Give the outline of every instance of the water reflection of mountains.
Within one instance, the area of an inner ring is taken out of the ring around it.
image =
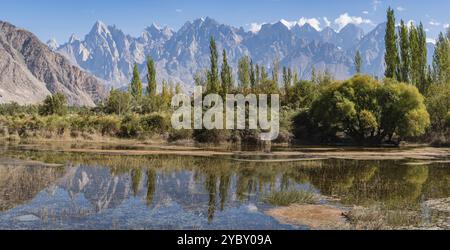
[[[66,191],[72,201],[80,197],[87,200],[96,212],[108,209],[114,209],[130,199],[138,199],[150,208],[164,206],[171,203],[177,203],[186,210],[207,215],[209,219],[213,218],[215,212],[244,203],[262,203],[264,195],[272,190],[295,189],[308,187],[324,195],[338,197],[344,205],[383,203],[389,206],[418,206],[424,199],[450,197],[450,168],[443,166],[410,166],[402,165],[398,162],[386,161],[373,162],[359,161],[328,161],[309,163],[258,164],[250,163],[238,163],[227,160],[187,158],[175,161],[161,160],[157,165],[134,167],[126,166],[122,167],[80,163],[67,164],[66,167],[58,168],[52,167],[0,166],[0,210],[4,211],[29,202],[41,192],[51,193],[54,189],[61,189]]]

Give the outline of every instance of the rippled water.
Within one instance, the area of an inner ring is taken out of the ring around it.
[[[445,163],[426,165],[406,165],[404,161],[377,161],[333,160],[269,163],[236,161],[229,158],[186,157],[178,156],[119,156],[78,153],[60,153],[6,150],[0,154],[0,229],[307,229],[307,226],[283,224],[265,213],[274,206],[268,203],[266,197],[273,192],[285,190],[304,190],[324,197],[317,202],[330,204],[344,209],[356,206],[370,207],[375,206],[391,211],[413,211],[420,215],[409,223],[432,224],[437,218],[449,224],[448,214],[436,211],[424,205],[424,201],[450,197],[450,165]],[[43,165],[30,160],[61,164],[57,165]],[[411,216],[406,213],[398,213],[402,216]]]

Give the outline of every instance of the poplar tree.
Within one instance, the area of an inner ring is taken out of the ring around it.
[[[256,84],[257,86],[255,87],[258,87],[261,81],[261,78],[260,67],[257,63],[256,65],[256,70],[255,68],[256,78]]]
[[[250,63],[250,82],[252,91],[255,91],[256,89],[257,84],[256,83],[256,77],[255,68],[253,62],[253,60],[251,60]]]
[[[411,55],[410,53],[411,65],[410,83],[418,87],[420,80],[420,60],[419,56],[421,47],[420,48],[418,33],[417,28],[413,25],[412,24],[409,30],[410,49]]]
[[[417,52],[413,47],[412,49],[413,44],[410,45],[410,38],[408,28],[402,19],[399,29],[400,39],[400,64],[399,68],[400,74],[398,77],[399,81],[407,83],[410,82],[411,59],[411,50]],[[418,46],[417,32],[413,25],[411,28],[411,42],[413,42],[413,33],[415,34],[414,37],[417,42],[416,46]]]
[[[250,60],[248,56],[245,56],[239,60],[238,65],[238,76],[241,90],[248,90],[250,83]]]
[[[395,16],[394,11],[390,6],[387,11],[387,19],[385,39],[385,45],[386,49],[385,54],[385,62],[386,66],[385,77],[390,78],[398,78],[398,70],[399,60],[397,44],[397,37],[395,25]]]
[[[218,71],[218,55],[216,43],[214,37],[211,37],[210,42],[210,63],[211,63],[210,67],[210,71],[208,73],[208,81],[207,92],[210,93],[219,93],[220,91]]]
[[[142,90],[143,90],[142,86],[142,82],[140,78],[140,75],[138,67],[136,63],[134,65],[132,81],[131,82],[129,90],[130,93],[134,99],[139,100],[142,96]]]
[[[426,33],[422,23],[421,22],[418,28],[418,34],[419,48],[418,52],[419,62],[419,66],[420,82],[419,89],[421,93],[425,93],[428,88],[431,81],[429,81],[428,72],[428,55],[426,37]]]
[[[157,84],[156,81],[156,71],[153,58],[149,57],[147,59],[147,72],[148,70],[147,76],[147,80],[148,84],[147,89],[147,95],[151,97],[157,96],[156,95]]]
[[[261,73],[260,84],[265,81],[268,80],[268,76],[269,77],[265,67],[261,66]]]
[[[232,70],[228,62],[226,51],[227,50],[223,49],[222,56],[223,59],[221,72],[222,92],[222,96],[224,96],[230,92],[232,88]]]
[[[359,49],[356,53],[354,61],[355,66],[355,70],[357,74],[360,74],[361,72],[362,63],[362,59]]]
[[[285,98],[285,102],[288,103],[289,99],[289,92],[291,87],[292,77],[292,72],[290,68],[283,67],[283,80],[284,90]]]
[[[162,88],[161,97],[165,105],[170,105],[171,99],[172,97],[170,91],[170,87],[167,81],[165,80],[163,80],[162,84]]]
[[[441,32],[438,39],[436,44],[435,53],[433,57],[433,81],[437,83],[450,83],[450,27],[446,36]]]
[[[299,75],[297,71],[295,71],[293,77],[293,83],[294,85],[298,83],[299,81]]]
[[[279,74],[279,70],[280,64],[278,59],[275,59],[273,62],[272,75],[272,79],[278,86]]]

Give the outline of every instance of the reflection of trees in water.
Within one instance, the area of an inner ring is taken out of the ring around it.
[[[228,197],[228,190],[230,189],[230,185],[231,177],[230,173],[225,173],[220,176],[219,190],[220,198],[220,208],[222,212],[224,209],[225,204]]]
[[[328,161],[328,167],[320,168],[309,171],[311,183],[318,188],[324,195],[334,195],[340,197],[342,201],[347,204],[353,204],[368,205],[374,203],[383,203],[390,207],[417,206],[423,192],[423,184],[429,180],[429,172],[427,166],[410,166],[395,164],[390,161],[374,161],[370,162],[366,161],[339,161]]]
[[[5,211],[22,204],[29,202],[40,192],[44,189],[52,185],[57,179],[62,177],[64,173],[64,168],[62,167],[23,166],[13,165],[12,166],[0,165],[0,211]]]
[[[240,162],[217,158],[165,156],[107,156],[87,154],[61,154],[55,153],[51,156],[46,153],[30,152],[26,156],[39,160],[42,155],[43,159],[93,166],[104,166],[108,167],[107,175],[98,176],[97,171],[91,171],[91,179],[89,185],[82,190],[90,193],[99,192],[102,181],[95,181],[96,178],[112,178],[116,176],[127,176],[119,181],[131,180],[126,185],[136,197],[138,194],[146,172],[146,202],[149,206],[155,202],[155,193],[157,188],[181,204],[188,205],[198,202],[199,209],[202,204],[207,205],[208,220],[212,221],[217,210],[218,203],[222,212],[229,203],[237,202],[232,197],[242,202],[252,199],[259,200],[265,195],[273,191],[289,190],[299,184],[311,184],[324,195],[335,196],[339,197],[344,204],[370,205],[376,203],[383,203],[390,207],[416,206],[423,197],[440,198],[450,196],[450,168],[446,166],[408,166],[390,161],[368,161],[334,160],[321,161],[272,163]],[[44,188],[45,178],[51,184],[50,174],[36,172],[32,173],[22,171],[23,179],[15,177],[15,182],[24,182],[20,185],[37,185],[33,187],[26,187],[14,186],[16,190],[9,192],[18,197],[9,197],[10,200],[24,200],[21,189],[29,190],[36,190],[35,193]],[[176,189],[172,182],[177,181],[185,182],[195,180],[194,185],[200,188],[204,193],[191,192],[186,186]],[[5,187],[6,180],[0,174],[0,189]],[[188,173],[189,180],[184,177],[175,173]],[[95,203],[100,196],[92,195],[91,200]],[[29,175],[41,176],[41,181]],[[123,194],[118,200],[126,198]],[[54,174],[56,180],[58,175]]]
[[[205,183],[206,189],[209,195],[208,204],[208,222],[212,222],[216,209],[216,194],[217,190],[216,186],[217,182],[217,176],[213,173],[208,173],[206,177]]]
[[[138,195],[140,186],[141,178],[142,173],[141,168],[139,168],[131,170],[131,175],[132,185],[133,195],[136,196]]]
[[[152,168],[148,168],[150,169],[147,169],[147,188],[146,201],[149,206],[153,203],[154,196],[156,189],[156,170]]]

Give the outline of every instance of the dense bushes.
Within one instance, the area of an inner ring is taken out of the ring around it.
[[[0,127],[4,136],[13,135],[15,134],[22,138],[31,137],[40,137],[44,138],[59,137],[66,135],[73,137],[92,135],[107,136],[111,137],[116,136],[128,138],[135,138],[149,136],[160,135],[165,136],[165,132],[169,130],[170,122],[169,117],[158,114],[151,114],[144,116],[140,116],[133,114],[126,115],[122,118],[115,115],[95,115],[73,114],[62,116],[55,115],[45,116],[22,114],[18,116],[0,116]]]
[[[386,140],[391,142],[395,135],[399,141],[407,137],[423,135],[430,122],[430,118],[425,106],[423,97],[414,86],[396,82],[389,79],[382,83],[368,76],[358,75],[344,82],[331,84],[324,89],[321,94],[312,104],[308,113],[299,114],[295,119],[296,127],[295,132],[297,137],[306,136],[314,136],[318,134],[322,141],[335,139],[341,132],[357,143],[368,143],[379,144]]]

